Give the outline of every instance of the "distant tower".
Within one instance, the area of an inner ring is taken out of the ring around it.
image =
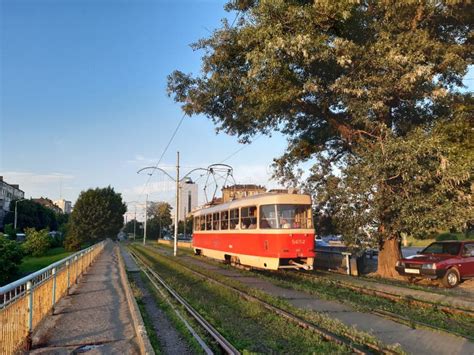
[[[179,220],[184,220],[187,215],[195,208],[198,206],[198,185],[188,178],[180,183],[180,210],[178,216]]]

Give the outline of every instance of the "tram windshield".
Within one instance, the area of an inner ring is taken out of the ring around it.
[[[312,228],[312,215],[311,206],[307,205],[280,204],[278,205],[266,205],[260,206],[260,228],[265,229],[303,229]]]

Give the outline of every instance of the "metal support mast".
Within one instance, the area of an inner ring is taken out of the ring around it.
[[[176,201],[175,218],[174,239],[174,256],[178,255],[177,254],[177,238],[178,234],[179,214],[179,198],[180,192],[179,194],[180,185],[179,187],[180,182],[179,175],[179,150],[177,153],[177,164],[176,169],[177,167],[176,178]]]
[[[146,194],[145,211],[145,215],[144,228],[144,232],[143,245],[147,244],[146,243],[147,227],[147,212],[148,198],[148,194]]]

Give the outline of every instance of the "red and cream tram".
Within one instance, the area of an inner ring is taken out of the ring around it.
[[[295,268],[312,269],[315,254],[314,249],[314,233],[311,208],[311,199],[309,195],[278,193],[264,193],[213,206],[207,206],[193,211],[193,248],[196,254],[233,263],[264,269]]]

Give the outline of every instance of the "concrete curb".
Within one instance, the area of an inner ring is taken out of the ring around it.
[[[155,354],[150,342],[148,336],[138,305],[133,295],[126,273],[123,258],[121,254],[120,247],[116,247],[116,253],[118,257],[119,263],[121,281],[125,290],[128,305],[131,313],[134,326],[135,330],[137,334],[140,350],[142,354],[150,355]]]

